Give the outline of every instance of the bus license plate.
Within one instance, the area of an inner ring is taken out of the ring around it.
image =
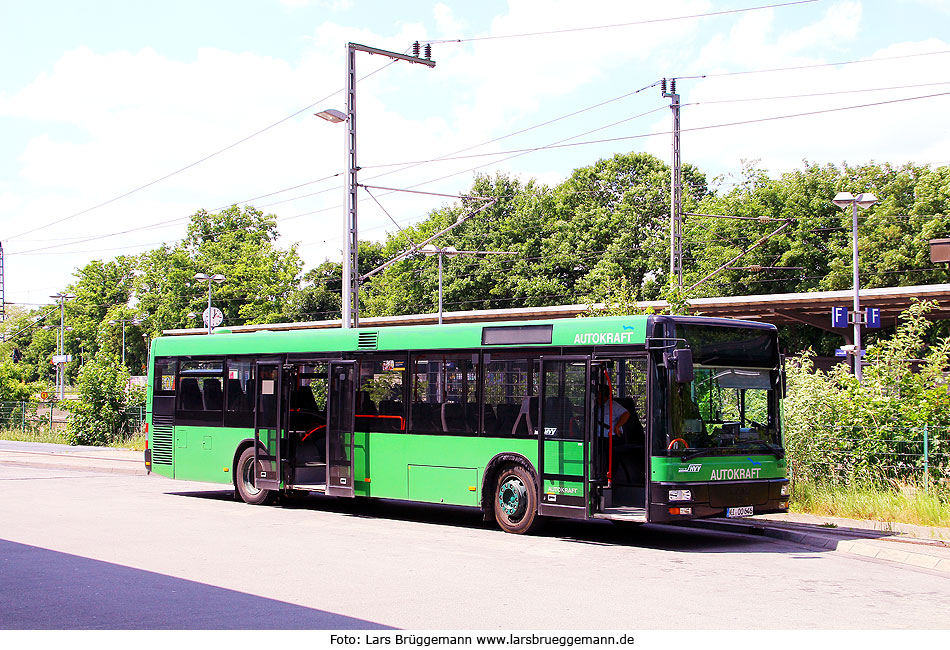
[[[726,515],[727,518],[733,518],[748,517],[754,514],[753,510],[754,510],[753,506],[745,506],[739,507],[727,508]]]

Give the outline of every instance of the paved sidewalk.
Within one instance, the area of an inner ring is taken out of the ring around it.
[[[950,528],[929,527],[791,513],[786,514],[762,515],[741,520],[721,519],[694,520],[681,525],[763,536],[803,545],[813,549],[848,553],[933,570],[950,575]]]
[[[54,468],[133,475],[145,475],[144,452],[125,449],[85,446],[73,446],[60,444],[7,441],[0,440],[0,463],[31,467]]]
[[[885,522],[864,521],[790,513],[777,515],[763,515],[739,520],[727,519],[694,520],[680,524],[689,527],[713,529],[743,534],[763,536],[803,545],[818,550],[848,553],[933,570],[950,575],[950,528],[937,528]],[[143,452],[120,449],[6,441],[0,441],[0,464],[136,475],[146,475]]]

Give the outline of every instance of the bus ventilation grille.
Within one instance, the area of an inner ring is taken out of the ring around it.
[[[358,349],[365,350],[373,350],[377,349],[378,337],[378,332],[361,332],[358,336]]]
[[[172,465],[173,457],[173,428],[170,426],[155,426],[153,422],[151,441],[151,458],[153,465]]]

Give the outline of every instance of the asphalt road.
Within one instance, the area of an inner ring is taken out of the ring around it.
[[[721,532],[662,526],[624,526],[603,522],[551,521],[539,536],[510,536],[481,521],[480,514],[468,509],[311,497],[275,507],[253,507],[231,500],[231,491],[217,486],[147,477],[0,466],[0,629],[522,629],[945,629],[950,626],[950,578],[946,574],[860,558],[839,552],[822,552],[783,542]]]

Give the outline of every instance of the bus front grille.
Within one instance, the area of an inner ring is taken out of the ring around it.
[[[714,507],[732,507],[763,504],[768,501],[769,491],[769,482],[757,482],[755,483],[734,483],[710,484],[708,488],[709,494],[709,506]]]

